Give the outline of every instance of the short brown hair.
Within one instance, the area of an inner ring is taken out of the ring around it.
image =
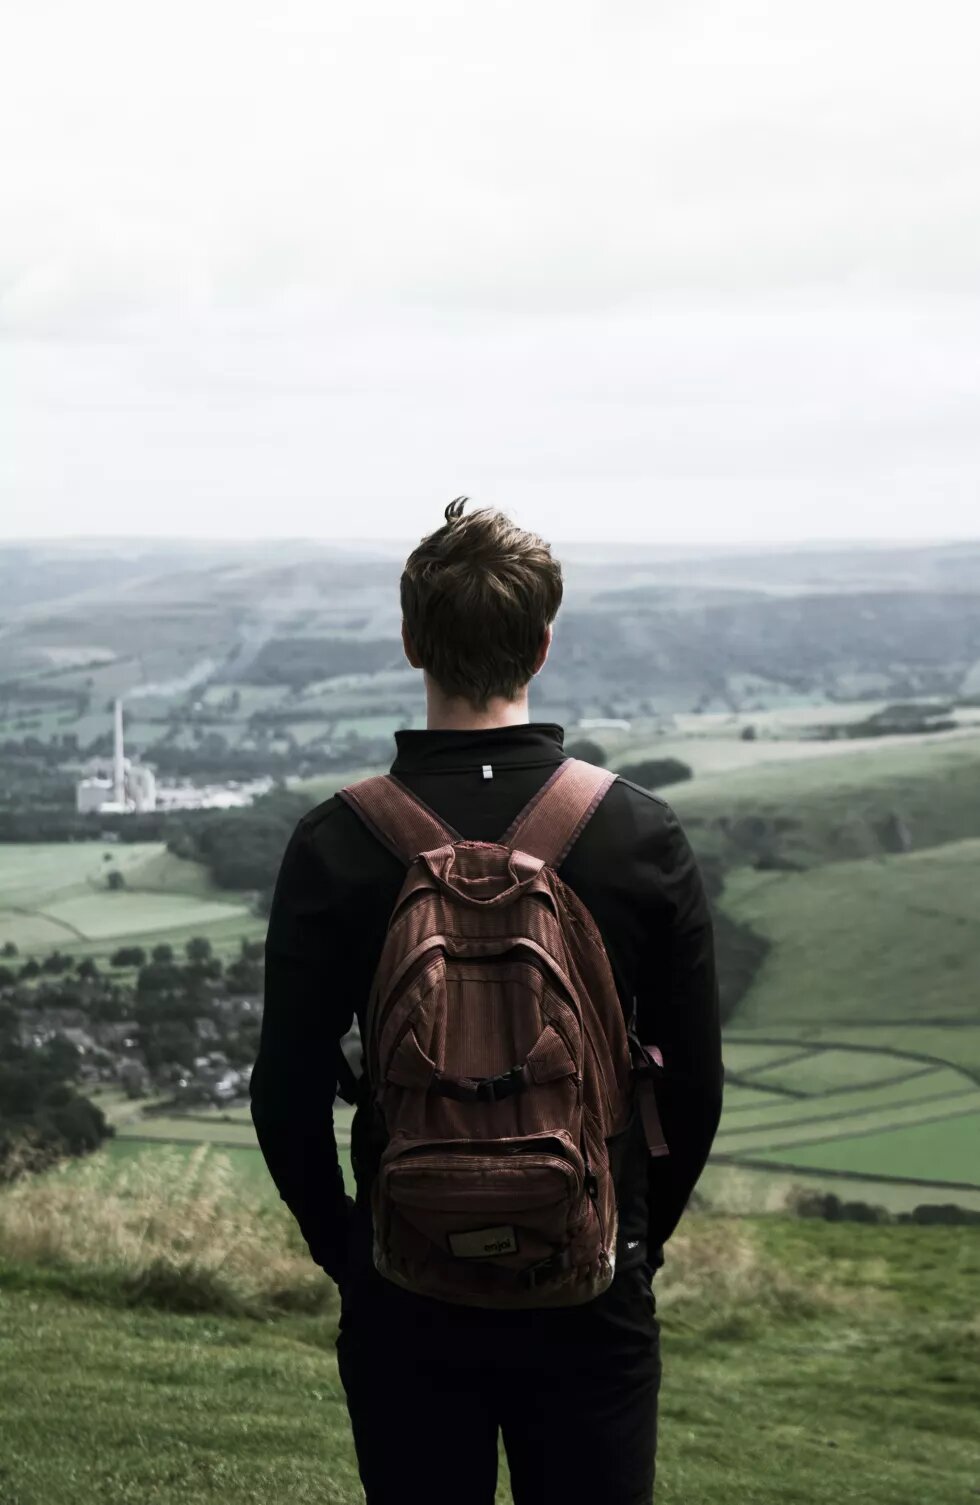
[[[447,506],[445,525],[422,540],[407,560],[400,584],[402,610],[407,631],[423,668],[447,696],[464,698],[481,710],[493,696],[513,699],[531,678],[544,635],[559,610],[563,589],[561,568],[544,539],[519,528],[500,512],[484,506],[463,517],[464,496]]]

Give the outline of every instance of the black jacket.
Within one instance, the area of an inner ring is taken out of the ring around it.
[[[388,922],[405,870],[344,802],[333,797],[302,818],[287,847],[275,891],[266,945],[265,1003],[260,1046],[251,1081],[252,1114],[261,1148],[280,1194],[296,1218],[316,1262],[338,1282],[346,1276],[350,1248],[366,1249],[369,1240],[355,1235],[368,1213],[352,1215],[338,1162],[332,1112],[336,1091],[337,1044],[356,1016],[361,1023]],[[720,1118],[723,1076],[716,972],[709,910],[697,865],[677,818],[662,799],[624,780],[616,780],[562,866],[561,877],[587,905],[602,935],[625,1012],[636,1002],[640,1039],[661,1048],[666,1072],[658,1100],[670,1156],[650,1161],[637,1138],[620,1184],[620,1262],[662,1264],[662,1244],[673,1231],[705,1162]],[[562,728],[548,723],[477,731],[401,731],[392,771],[466,839],[496,840],[564,756]]]

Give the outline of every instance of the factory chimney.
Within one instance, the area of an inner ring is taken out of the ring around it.
[[[113,801],[121,807],[125,808],[126,793],[125,788],[123,722],[123,708],[121,699],[116,699],[114,709],[114,746],[113,769]]]

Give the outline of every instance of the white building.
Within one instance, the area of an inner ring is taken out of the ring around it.
[[[160,784],[156,785],[156,808],[161,811],[204,809],[224,809],[241,808],[251,805],[255,798],[268,792],[273,786],[273,780],[267,777],[248,781],[233,782],[223,785]]]
[[[116,700],[114,711],[114,748],[112,759],[94,759],[88,766],[89,771],[76,783],[76,808],[79,813],[122,814],[157,810],[163,812],[205,809],[229,809],[246,807],[273,787],[273,780],[267,777],[223,784],[196,785],[185,783],[158,783],[153,770],[149,766],[125,756],[123,732],[122,701]]]

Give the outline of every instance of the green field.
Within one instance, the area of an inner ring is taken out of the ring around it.
[[[843,864],[833,863],[800,874],[736,872],[726,886],[725,907],[733,915],[775,942],[749,998],[739,1008],[740,1027],[815,1022],[835,1023],[977,1020],[980,1007],[980,839],[975,838],[910,853]]]
[[[980,1409],[976,1340],[980,1240],[975,1230],[865,1227],[772,1219],[715,1224],[692,1218],[686,1238],[657,1282],[664,1374],[660,1399],[657,1500],[666,1505],[966,1505],[975,1498]],[[110,1285],[96,1299],[79,1300],[65,1272],[0,1264],[0,1434],[0,1497],[6,1505],[136,1505],[209,1505],[217,1499],[260,1505],[277,1498],[299,1505],[355,1505],[361,1498],[334,1349],[334,1313],[257,1321],[220,1314],[180,1315],[115,1299]],[[725,1251],[734,1256],[737,1276],[721,1274]],[[510,1501],[503,1462],[497,1505]]]
[[[971,922],[980,856],[980,841],[970,840],[905,855],[830,864],[799,874],[735,871],[723,896],[730,913],[771,940],[771,949],[733,1021],[726,1043],[726,1107],[703,1191],[721,1207],[733,1200],[722,1166],[731,1167],[749,1206],[772,1206],[776,1191],[818,1184],[841,1195],[901,1210],[941,1200],[980,1210],[980,1007],[980,925]]]
[[[838,756],[751,767],[678,785],[667,791],[699,850],[721,859],[726,869],[722,906],[733,919],[769,940],[770,948],[728,1027],[724,1052],[728,1081],[722,1125],[701,1191],[720,1206],[778,1206],[794,1185],[815,1186],[898,1210],[926,1202],[949,1202],[980,1209],[980,1155],[976,1150],[980,1079],[980,739],[972,732],[929,743],[847,747]],[[911,849],[900,854],[883,851],[883,827],[900,820]],[[757,870],[748,859],[763,849],[805,870]]]
[[[827,1187],[872,1186],[868,1199],[896,1208],[949,1198],[952,1183],[963,1206],[980,1206],[980,1172],[967,1162],[980,1068],[980,736],[972,734],[860,746],[816,743],[812,757],[768,762],[780,742],[741,744],[752,766],[692,780],[668,790],[698,849],[724,857],[723,905],[732,918],[768,939],[770,948],[725,1035],[728,1089],[709,1187],[730,1170],[754,1179],[764,1203],[795,1169],[806,1184],[823,1173]],[[0,939],[13,938],[22,951],[64,950],[105,956],[121,941],[182,943],[195,933],[207,935],[219,951],[236,950],[242,935],[260,935],[264,926],[236,896],[214,889],[202,867],[176,859],[159,844],[78,844],[0,847]],[[252,1144],[250,1124],[155,1116],[120,1126],[121,1134],[178,1143]],[[805,871],[760,871],[748,866],[737,829],[761,821],[781,855],[804,865]],[[881,853],[880,822],[898,815],[914,848],[900,855]],[[347,770],[302,785],[311,801],[369,770]],[[618,735],[617,759],[636,757],[650,731]],[[720,719],[700,740],[713,747],[732,741],[734,730]],[[127,884],[119,894],[105,890],[105,873],[116,866]]]
[[[741,1133],[756,1126],[786,1121],[803,1122],[821,1122],[849,1116],[886,1112],[904,1104],[931,1103],[969,1095],[980,1090],[977,1084],[951,1067],[939,1065],[933,1067],[919,1066],[902,1076],[875,1081],[871,1076],[867,1085],[847,1087],[800,1096],[759,1088],[749,1102],[740,1098],[737,1083],[726,1092],[726,1132]],[[871,1055],[870,1064],[886,1070],[900,1064],[892,1057]]]
[[[151,945],[161,940],[181,945],[193,935],[207,935],[218,950],[235,949],[241,937],[262,935],[264,926],[240,896],[215,888],[202,866],[172,856],[161,843],[65,843],[0,845],[0,943],[11,939],[25,956],[57,949],[75,955],[107,956],[120,943]],[[107,889],[107,875],[114,870],[122,874],[125,886],[117,891]]]
[[[195,1148],[202,1142],[210,1142],[199,1137],[183,1140],[177,1137],[149,1142],[135,1135],[131,1136],[122,1133],[106,1144],[103,1153],[109,1161],[115,1165],[144,1161],[144,1157],[152,1157],[164,1146],[183,1155],[188,1164]],[[227,1157],[236,1177],[270,1195],[272,1185],[266,1165],[252,1137],[251,1144],[233,1145],[221,1142],[220,1153]],[[217,1137],[210,1143],[217,1144]]]
[[[922,737],[893,743],[881,738],[855,751],[853,745],[825,744],[840,749],[839,756],[809,756],[790,762],[761,762],[671,786],[667,792],[698,850],[739,861],[738,823],[764,821],[773,828],[773,845],[782,857],[806,867],[879,855],[883,848],[877,826],[898,812],[906,825],[916,850],[980,836],[980,735],[974,729],[940,738]]]
[[[895,1122],[881,1131],[848,1135],[844,1130],[824,1144],[801,1144],[790,1150],[766,1151],[767,1158],[793,1165],[868,1176],[893,1174],[940,1186],[949,1183],[980,1192],[980,1095],[974,1094],[972,1111],[941,1115],[930,1121],[906,1125]]]
[[[103,1088],[95,1091],[92,1096],[115,1127],[115,1137],[106,1143],[105,1152],[110,1157],[128,1157],[149,1154],[164,1146],[189,1151],[200,1145],[207,1145],[233,1155],[235,1164],[271,1187],[271,1182],[257,1145],[248,1105],[244,1101],[221,1109],[197,1109],[186,1112],[178,1111],[157,1101],[134,1100]],[[350,1125],[354,1110],[338,1103],[334,1113],[336,1137],[348,1188],[353,1191],[353,1176],[350,1166]]]
[[[824,1184],[846,1195],[861,1196],[894,1209],[950,1199],[952,1182],[961,1206],[980,1207],[980,1173],[969,1162],[968,1144],[980,1078],[980,1027],[976,979],[980,978],[980,926],[973,924],[980,842],[975,836],[902,855],[819,863],[801,874],[737,868],[727,874],[724,903],[731,915],[769,938],[772,947],[728,1031],[724,1052],[729,1085],[708,1188],[729,1168],[754,1180],[766,1205],[775,1185],[786,1187],[795,1167],[803,1185],[824,1173]],[[974,755],[972,748],[950,744],[932,749],[880,747],[873,756],[852,749],[835,760],[835,784],[863,807],[900,787],[940,803],[964,791],[958,774]],[[820,759],[820,779],[806,766],[755,768],[755,798],[771,797],[770,779],[793,779],[795,829],[815,831],[825,809],[827,762]],[[173,1117],[129,1125],[123,1132],[184,1143],[250,1141],[251,1128]],[[949,1151],[924,1162],[917,1146],[940,1141]],[[731,781],[740,799],[748,799],[747,774]],[[317,783],[315,794],[324,794],[347,774]],[[811,849],[813,861],[827,857],[827,840]]]

